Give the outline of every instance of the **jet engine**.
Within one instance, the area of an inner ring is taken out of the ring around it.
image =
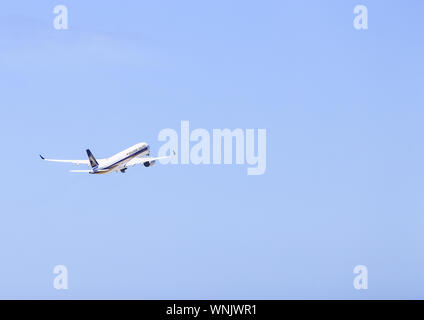
[[[156,161],[154,160],[152,161],[145,162],[142,164],[146,167],[150,167],[154,165]]]

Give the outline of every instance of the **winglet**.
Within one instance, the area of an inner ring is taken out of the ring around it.
[[[45,159],[43,156],[39,155],[42,160],[46,160]]]

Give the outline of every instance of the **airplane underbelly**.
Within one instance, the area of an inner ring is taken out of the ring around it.
[[[99,170],[94,172],[89,172],[92,174],[106,174],[111,172],[111,170]]]

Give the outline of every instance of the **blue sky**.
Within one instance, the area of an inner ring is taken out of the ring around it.
[[[0,4],[0,59],[2,172],[0,230],[0,298],[75,299],[79,298],[162,299],[250,298],[255,299],[325,299],[424,298],[423,215],[424,171],[423,126],[424,26],[422,1],[216,1],[127,1],[123,2],[85,1],[19,1]],[[135,167],[124,173],[98,176],[68,173],[74,166],[42,162],[37,154],[64,159],[85,159],[85,149],[89,147],[96,157],[103,158],[141,141],[148,141],[154,155],[162,144],[156,137],[164,127],[179,130],[181,120],[189,120],[191,128],[263,128],[267,130],[267,170],[263,176],[246,176],[247,165],[158,165],[151,168]],[[69,31],[58,31],[53,28],[53,7],[59,3],[68,6]],[[367,4],[369,29],[361,32],[353,28],[353,7],[358,4]],[[69,274],[69,290],[53,289],[54,265],[66,264]],[[353,267],[360,264],[368,266],[368,290],[353,289]]]

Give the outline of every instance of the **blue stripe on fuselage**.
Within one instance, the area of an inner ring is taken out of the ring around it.
[[[97,169],[99,170],[107,170],[112,168],[116,166],[122,162],[126,160],[136,156],[148,150],[148,146],[147,146],[142,149],[136,152],[135,153],[124,158],[106,167],[103,167]]]

